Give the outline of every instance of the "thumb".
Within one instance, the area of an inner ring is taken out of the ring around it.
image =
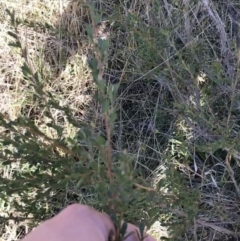
[[[127,236],[126,241],[140,241],[139,237],[141,237],[139,228],[136,226],[132,224],[128,223],[127,228],[126,234],[125,237]],[[144,237],[145,237],[143,241],[157,241],[154,238],[150,236],[145,233],[144,232]]]

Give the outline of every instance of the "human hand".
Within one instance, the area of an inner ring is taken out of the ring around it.
[[[72,204],[66,208],[54,217],[46,221],[41,224],[26,236],[22,241],[88,241],[109,241],[109,234],[112,232],[115,236],[115,228],[113,223],[108,215],[103,213],[100,213],[93,209],[87,206],[79,204]],[[137,231],[139,235],[139,229],[135,226],[131,224],[128,224],[126,236],[131,233],[124,241],[139,241]],[[154,241],[156,240],[148,235],[143,241]]]

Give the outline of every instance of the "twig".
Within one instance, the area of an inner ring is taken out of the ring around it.
[[[113,179],[112,168],[112,154],[111,137],[111,127],[109,122],[109,118],[107,114],[105,114],[105,122],[107,137],[107,160],[108,176],[111,183]]]
[[[147,187],[137,183],[133,183],[134,186],[140,189],[148,191],[157,192],[159,192],[155,189],[150,187]],[[164,197],[177,198],[173,193],[167,194],[161,193]]]
[[[231,158],[231,155],[228,151],[228,153],[225,160],[226,166],[227,168],[232,181],[236,189],[239,199],[240,199],[240,189],[238,185],[234,176],[234,171],[233,171],[231,166],[229,162]]]
[[[211,228],[216,231],[229,235],[231,235],[235,237],[237,237],[237,234],[234,232],[230,230],[223,227],[220,227],[212,223],[206,222],[199,220],[197,220],[197,223],[203,226]]]

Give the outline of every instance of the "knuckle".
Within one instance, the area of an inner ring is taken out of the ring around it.
[[[89,206],[75,203],[73,204],[72,204],[65,208],[64,212],[66,212],[66,214],[72,215],[89,213],[91,212],[91,208]]]

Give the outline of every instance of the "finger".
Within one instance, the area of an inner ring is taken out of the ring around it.
[[[75,223],[75,225],[81,226],[81,232],[86,231],[88,231],[86,229],[90,230],[89,234],[91,235],[95,232],[101,233],[102,236],[103,234],[104,240],[108,240],[109,233],[115,232],[115,228],[113,223],[108,215],[101,213],[90,207],[86,205],[78,204],[72,204],[63,210],[61,213],[54,217],[54,219],[63,225],[68,221],[66,220],[71,220],[71,223]],[[80,231],[79,227],[78,230]]]
[[[128,223],[126,234],[127,238],[126,237],[126,241],[140,241],[139,237],[141,237],[139,228],[136,226],[130,223]],[[157,241],[152,237],[150,236],[145,233],[144,236],[144,241]]]

